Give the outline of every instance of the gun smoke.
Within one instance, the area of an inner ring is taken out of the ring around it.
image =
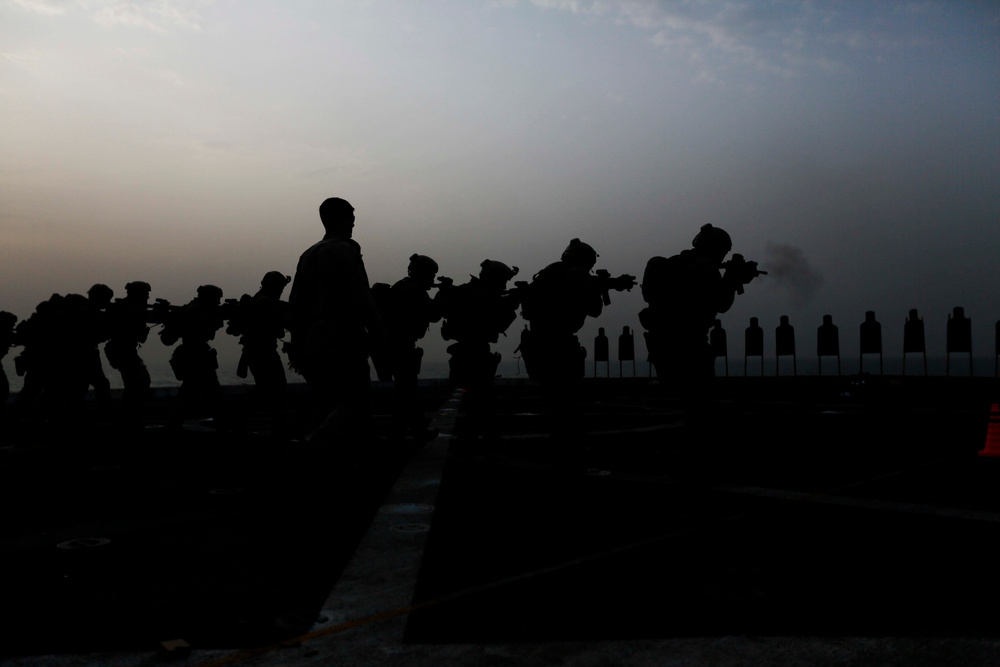
[[[794,308],[800,308],[806,305],[824,282],[823,276],[813,268],[805,257],[801,249],[791,245],[784,244],[768,243],[765,251],[767,258],[765,266],[770,277],[774,278],[776,285],[787,292]]]

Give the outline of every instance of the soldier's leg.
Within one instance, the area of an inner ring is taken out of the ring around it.
[[[493,353],[486,341],[475,343],[460,343],[450,346],[450,379],[455,386],[465,390],[462,402],[460,419],[456,425],[456,436],[463,441],[475,441],[479,436],[494,437],[496,433],[493,417],[493,382],[499,361],[499,354]]]
[[[100,409],[106,414],[110,411],[111,405],[111,399],[110,382],[105,374],[103,370],[99,348],[94,348],[91,352],[89,360],[88,381],[90,385],[94,387],[95,398]]]
[[[137,422],[142,416],[142,411],[147,400],[151,384],[151,379],[147,368],[138,354],[134,353],[119,365],[123,385],[122,400],[122,406],[126,422]]]
[[[325,417],[318,431],[324,439],[347,444],[357,445],[370,440],[375,436],[372,415],[372,395],[369,364],[366,357],[362,355],[341,358],[336,361],[330,387],[330,396],[333,402],[332,409]]]
[[[468,413],[473,431],[478,436],[490,441],[494,441],[499,437],[497,428],[494,396],[496,371],[501,357],[499,353],[493,353],[487,345],[480,353],[476,362],[476,369],[477,379],[474,383]]]
[[[549,402],[552,418],[552,433],[556,442],[574,451],[580,448],[586,429],[580,413],[580,382],[584,375],[586,352],[576,336],[567,336],[553,342],[552,353],[554,364],[552,375],[549,381]]]
[[[285,399],[287,381],[282,360],[276,348],[255,356],[249,367],[256,385],[254,392],[257,396],[256,400],[260,409],[270,416],[272,432],[276,432],[284,429],[286,404]]]
[[[412,345],[398,345],[390,352],[394,383],[393,410],[394,428],[401,435],[407,432],[415,434],[426,429],[426,423],[421,406],[418,401],[418,387],[419,349]]]

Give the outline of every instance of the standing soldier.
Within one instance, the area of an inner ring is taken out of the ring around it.
[[[67,295],[53,294],[47,302],[44,310],[40,304],[35,314],[39,317],[36,341],[38,345],[32,344],[32,351],[39,353],[33,359],[37,361],[42,371],[42,384],[38,404],[46,421],[57,426],[74,426],[81,415],[86,384],[87,339],[81,316],[88,308],[86,297],[80,294],[72,293]]]
[[[662,382],[671,383],[683,391],[683,406],[686,422],[704,415],[709,405],[710,380],[714,375],[714,356],[709,340],[709,331],[720,313],[727,312],[744,286],[763,273],[757,270],[757,262],[745,262],[742,255],[734,254],[730,262],[722,263],[732,247],[731,237],[723,230],[706,223],[693,240],[691,248],[669,258],[653,257],[648,262],[643,276],[642,295],[648,306],[639,313],[639,319],[646,330],[646,341],[650,360]]]
[[[441,293],[443,321],[441,332],[444,339],[456,341],[448,347],[451,383],[466,390],[463,402],[464,417],[462,437],[471,440],[480,436],[493,437],[495,433],[492,421],[492,396],[494,380],[501,357],[499,353],[492,351],[491,347],[515,320],[518,304],[517,297],[507,292],[507,284],[518,272],[516,267],[511,268],[500,262],[487,259],[482,262],[479,277],[472,276],[467,283],[447,289]]]
[[[85,336],[86,351],[85,370],[86,385],[83,389],[93,386],[99,409],[106,414],[110,413],[111,407],[110,383],[104,372],[101,360],[100,344],[109,340],[110,326],[108,311],[114,296],[113,290],[105,284],[95,284],[87,292],[88,307],[81,314],[83,329],[80,333]]]
[[[255,382],[251,403],[256,408],[272,414],[272,430],[277,430],[283,423],[285,389],[287,382],[283,363],[278,350],[278,341],[284,337],[288,324],[288,303],[281,300],[281,294],[292,278],[275,271],[264,274],[259,291],[253,296],[243,295],[237,308],[238,317],[230,319],[227,333],[240,336],[242,351],[237,371],[239,377],[246,378],[248,369]]]
[[[650,357],[660,378],[666,380],[677,379],[686,384],[714,376],[714,358],[708,338],[709,331],[720,313],[728,312],[737,294],[742,294],[744,286],[763,273],[757,270],[757,263],[744,261],[742,255],[734,255],[730,262],[722,263],[733,246],[729,233],[706,223],[692,241],[692,248],[668,258],[652,257],[647,264],[642,283],[642,296],[649,306],[640,313],[640,320],[647,332],[646,338]]]
[[[379,304],[388,335],[388,358],[394,381],[394,415],[395,427],[401,435],[410,435],[423,441],[435,435],[428,431],[428,422],[418,399],[417,384],[424,349],[417,346],[417,342],[424,337],[431,323],[439,322],[442,317],[441,306],[452,283],[449,278],[441,277],[437,286],[442,290],[432,299],[428,293],[435,283],[438,266],[433,259],[424,255],[414,254],[410,257],[406,276],[392,285],[385,294],[383,302]]]
[[[55,317],[56,311],[55,300],[62,297],[54,293],[50,299],[39,303],[29,317],[19,322],[15,327],[13,344],[22,348],[20,353],[14,359],[15,373],[23,378],[22,387],[15,399],[20,418],[36,417],[41,415],[43,405],[46,400],[45,394],[53,374],[52,368],[56,354],[51,339],[52,321]]]
[[[18,398],[18,406],[41,417],[56,426],[74,426],[82,415],[92,359],[91,353],[95,347],[91,323],[92,308],[86,297],[80,294],[52,295],[47,301],[40,303],[28,320],[21,322],[15,331],[15,342],[24,346],[23,351],[15,361],[25,376],[24,384]]]
[[[299,259],[289,299],[291,342],[289,349],[293,368],[303,375],[309,387],[315,414],[311,418],[309,439],[333,440],[344,437],[371,437],[371,389],[368,359],[370,353],[383,354],[386,338],[385,329],[371,293],[369,281],[358,243],[352,239],[355,217],[354,207],[344,199],[330,197],[321,204],[319,212],[325,231],[323,239],[306,250]]]
[[[109,308],[109,338],[104,351],[110,366],[119,371],[123,385],[122,405],[126,423],[135,423],[139,419],[151,385],[150,373],[137,351],[147,339],[150,329],[148,325],[148,304],[151,287],[147,282],[133,281],[125,285],[126,295],[124,299],[115,300]]]
[[[558,260],[539,271],[525,290],[522,299],[522,317],[529,322],[529,327],[523,331],[519,348],[530,378],[544,387],[555,422],[553,426],[558,436],[569,436],[579,427],[576,418],[578,381],[584,376],[586,351],[576,336],[588,317],[598,317],[610,302],[609,290],[623,291],[635,286],[635,277],[625,274],[613,279],[606,271],[592,272],[599,254],[589,245],[574,237]]]
[[[223,291],[214,285],[203,285],[197,288],[197,297],[171,314],[160,333],[161,340],[169,346],[180,340],[181,344],[174,350],[169,363],[177,379],[181,382],[176,405],[169,420],[169,426],[179,428],[192,407],[201,402],[208,408],[217,421],[222,415],[222,402],[221,389],[217,374],[218,364],[216,351],[210,344],[216,333],[224,324],[221,306]]]

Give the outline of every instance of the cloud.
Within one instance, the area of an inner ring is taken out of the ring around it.
[[[36,65],[39,59],[39,55],[36,49],[24,52],[0,52],[0,60],[15,65],[29,69]]]
[[[716,74],[708,72],[704,63],[712,56],[718,57],[717,72],[727,64],[738,64],[775,75],[786,76],[789,71],[778,49],[762,49],[753,42],[774,43],[775,47],[788,48],[784,38],[790,35],[801,40],[798,23],[802,16],[766,12],[759,9],[755,3],[730,2],[722,4],[701,2],[676,4],[622,0],[530,0],[531,5],[548,10],[563,11],[587,17],[605,17],[617,23],[628,25],[650,34],[650,44],[681,55],[689,61],[699,63],[696,68],[700,80],[716,80]],[[783,25],[791,20],[793,25]]]
[[[841,62],[848,57],[899,49],[926,47],[928,38],[922,34],[922,28],[931,24],[930,18],[940,13],[939,4],[920,2],[848,12],[832,4],[808,2],[764,3],[746,0],[721,3],[705,1],[671,2],[650,2],[634,0],[528,0],[529,5],[545,10],[565,12],[591,20],[600,19],[632,27],[647,34],[650,44],[689,63],[697,79],[716,82],[728,77],[731,82],[747,70],[775,77],[788,78],[811,72],[833,75],[843,74],[845,67]],[[920,19],[919,23],[901,33],[898,19],[901,12]],[[503,6],[515,6],[516,0],[504,0]]]
[[[49,16],[64,15],[73,3],[72,0],[11,0],[12,4],[27,10]]]
[[[768,243],[765,252],[767,258],[760,268],[766,270],[774,285],[788,293],[793,307],[797,309],[806,305],[823,284],[823,276],[811,266],[801,249],[791,245]]]
[[[616,3],[597,0],[586,1],[580,0],[531,0],[531,4],[545,9],[549,9],[569,11],[574,14],[592,14],[590,15],[605,13]]]
[[[173,26],[196,31],[201,29],[199,13],[187,3],[168,0],[159,0],[152,2],[122,2],[100,8],[94,15],[94,21],[105,27],[128,26],[142,28],[157,32],[165,32]]]

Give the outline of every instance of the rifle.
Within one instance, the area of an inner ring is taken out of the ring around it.
[[[757,261],[746,261],[741,254],[734,253],[729,261],[722,263],[719,267],[726,270],[726,276],[732,276],[737,282],[736,292],[740,295],[744,294],[743,286],[751,281],[758,276],[763,275],[767,275],[767,271],[759,271]]]
[[[513,286],[502,293],[505,296],[511,297],[519,304],[521,304],[528,294],[530,287],[530,283],[527,281],[515,281]]]
[[[599,269],[595,271],[598,288],[601,294],[604,305],[607,306],[611,303],[609,292],[610,290],[621,291],[630,291],[636,284],[636,277],[628,274],[623,274],[617,277],[612,278],[607,270],[603,269]]]
[[[432,288],[438,288],[445,289],[450,288],[454,286],[454,281],[450,277],[442,276],[438,276],[436,283],[432,285]]]
[[[172,305],[168,300],[161,298],[156,298],[153,303],[147,306],[146,322],[149,324],[164,324],[170,319],[171,315],[181,309],[182,306]]]

